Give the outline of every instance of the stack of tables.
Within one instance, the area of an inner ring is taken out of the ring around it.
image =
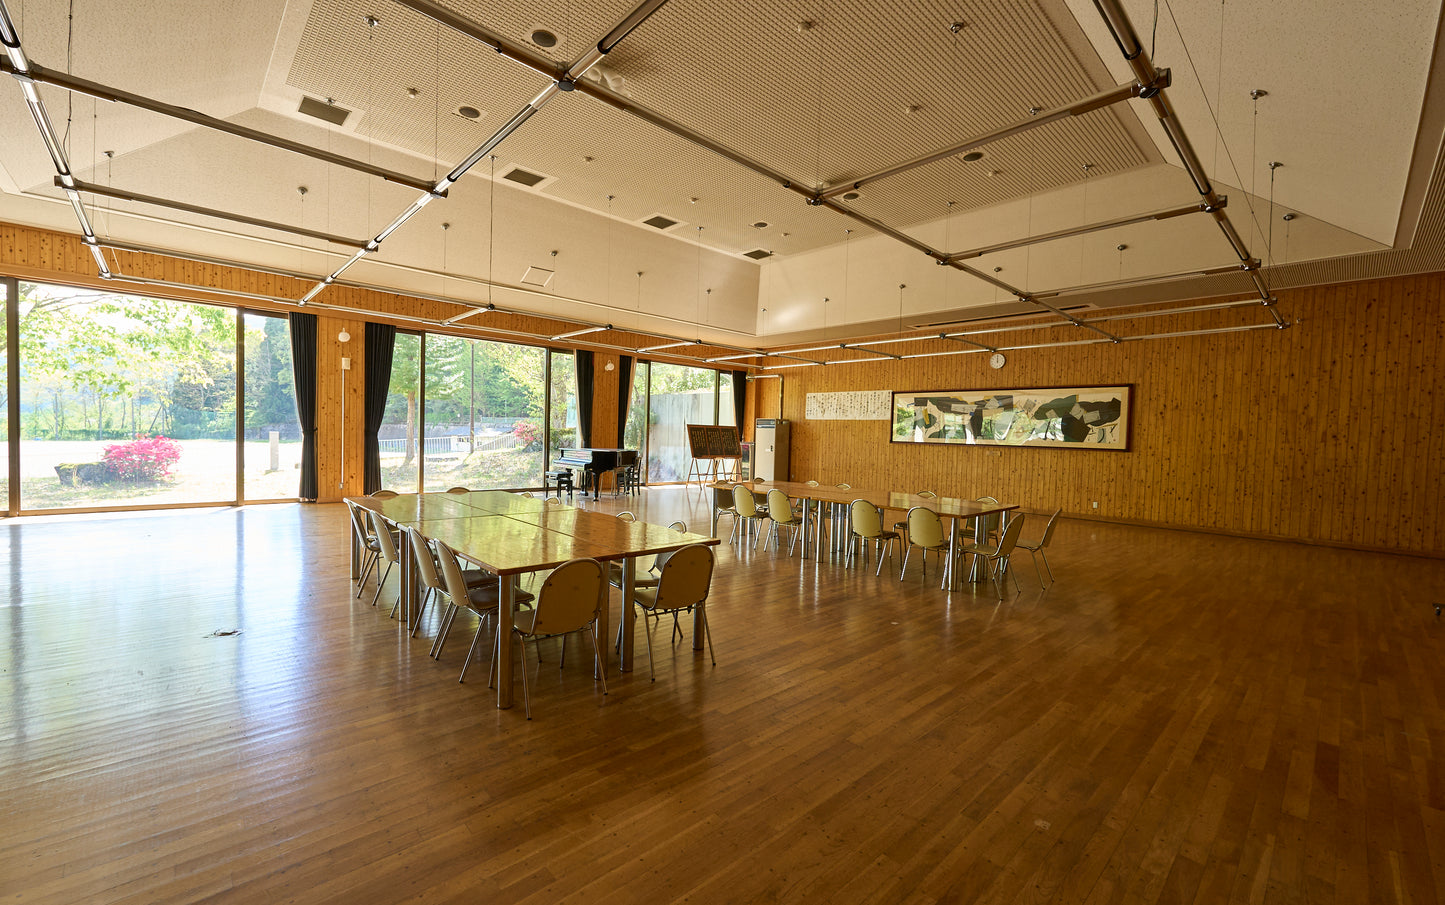
[[[623,591],[621,670],[631,670],[633,653],[633,620],[627,617],[634,587],[636,557],[672,551],[694,544],[717,545],[719,539],[639,522],[626,522],[608,514],[555,505],[503,491],[474,491],[464,494],[438,493],[404,494],[387,500],[353,496],[352,503],[376,512],[393,525],[416,528],[422,535],[444,542],[465,560],[500,577],[500,633],[510,632],[515,612],[515,575],[554,568],[577,557],[622,563]],[[513,667],[509,644],[498,658],[497,706],[504,709],[513,705]],[[402,549],[402,607],[409,620],[418,591],[410,549]],[[599,667],[606,670],[611,608],[604,599],[597,628],[602,656]],[[694,646],[701,649],[701,607],[695,614]],[[359,554],[353,556],[353,577],[358,573]],[[603,595],[610,594],[604,579]]]

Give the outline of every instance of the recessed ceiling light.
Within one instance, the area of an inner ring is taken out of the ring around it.
[[[771,225],[766,221],[757,221],[751,224],[753,227],[759,229],[763,229]]]
[[[465,105],[458,107],[457,112],[462,117],[472,120],[480,119],[481,113],[477,108],[470,106]]]
[[[972,151],[963,155],[962,158],[965,162],[973,162],[982,159],[984,155],[981,151]]]
[[[861,196],[859,192],[855,191],[849,191],[842,195],[843,200],[848,201],[853,201],[859,199]]]
[[[548,48],[554,47],[558,42],[558,38],[556,34],[546,29],[538,28],[531,33],[530,40],[539,47]]]

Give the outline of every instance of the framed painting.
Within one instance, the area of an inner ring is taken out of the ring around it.
[[[1112,386],[967,390],[927,392],[897,392],[893,393],[891,442],[957,445],[1047,447],[1125,451],[1129,449],[1132,385]]]

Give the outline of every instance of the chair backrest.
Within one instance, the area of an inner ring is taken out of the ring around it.
[[[548,497],[544,499],[544,505],[559,506],[563,505],[561,501],[560,497]]]
[[[819,482],[815,480],[810,480],[806,482],[806,486],[813,487],[819,486]]]
[[[793,512],[791,500],[784,491],[775,488],[769,490],[767,496],[769,517],[775,522],[784,525],[791,525],[797,520]]]
[[[535,602],[535,614],[532,633],[540,635],[560,634],[577,630],[587,625],[597,618],[604,579],[604,571],[601,563],[593,559],[576,559],[563,564],[551,572],[543,582]]]
[[[427,540],[416,528],[409,526],[404,526],[404,531],[421,580],[425,586],[436,589],[445,591],[446,589],[437,571],[437,563]]]
[[[396,497],[400,495],[396,491],[387,489],[380,489],[368,495],[372,498],[379,499],[388,499]]]
[[[362,513],[363,511],[357,504],[349,499],[344,500],[348,508],[356,541],[363,546],[367,545],[370,534],[370,530]]]
[[[1047,523],[1044,533],[1038,544],[1039,548],[1046,547],[1050,541],[1056,522],[1062,511],[1062,508],[1058,508],[1052,515]]]
[[[876,507],[868,501],[863,499],[856,499],[850,505],[850,513],[851,525],[853,533],[861,537],[871,539],[879,537],[882,531],[880,518]]]
[[[635,514],[629,511],[621,511],[616,514],[616,517],[620,520],[626,522],[635,522],[636,518]]]
[[[734,507],[740,517],[753,518],[757,516],[757,509],[756,500],[751,489],[742,484],[736,484],[733,488]]]
[[[846,489],[844,490],[852,489],[851,485],[847,483],[838,483],[834,485],[836,489]]]
[[[658,572],[674,554],[677,551],[665,551],[654,555],[652,564],[648,567],[648,571],[654,572]],[[683,533],[687,533],[687,527],[685,522],[679,520],[671,523],[667,528]]]
[[[452,494],[464,494],[472,492],[466,486],[456,486],[448,489],[445,493]]]
[[[1025,518],[1022,514],[1012,517],[1000,538],[997,556],[1008,556],[1015,549]]]
[[[930,509],[921,506],[909,509],[906,517],[908,537],[911,544],[927,548],[936,548],[943,545],[944,535],[941,521],[937,513]]]
[[[1001,514],[996,513],[980,517],[980,520],[987,535],[991,535],[997,532],[1002,518]],[[976,502],[997,505],[999,501],[991,496],[977,498]]]
[[[381,555],[389,562],[394,563],[399,562],[399,553],[394,539],[387,524],[380,514],[374,511],[368,511],[372,527],[372,531],[379,543]]]
[[[921,498],[930,499],[936,499],[938,496],[936,492],[929,490],[922,490],[915,493],[915,495]]]
[[[685,609],[702,602],[707,598],[714,567],[714,555],[710,546],[695,543],[673,553],[662,567],[654,605],[656,609],[667,610]]]
[[[437,561],[441,567],[442,588],[455,605],[459,607],[467,605],[470,599],[464,576],[455,552],[442,541],[434,541]]]

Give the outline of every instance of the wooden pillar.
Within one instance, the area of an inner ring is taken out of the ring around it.
[[[363,454],[365,383],[365,321],[353,318],[319,316],[317,347],[317,438],[318,502],[335,502],[343,497],[363,494],[364,468]],[[338,338],[342,332],[349,334],[349,340],[343,344]],[[343,360],[349,360],[349,368],[343,368]]]

